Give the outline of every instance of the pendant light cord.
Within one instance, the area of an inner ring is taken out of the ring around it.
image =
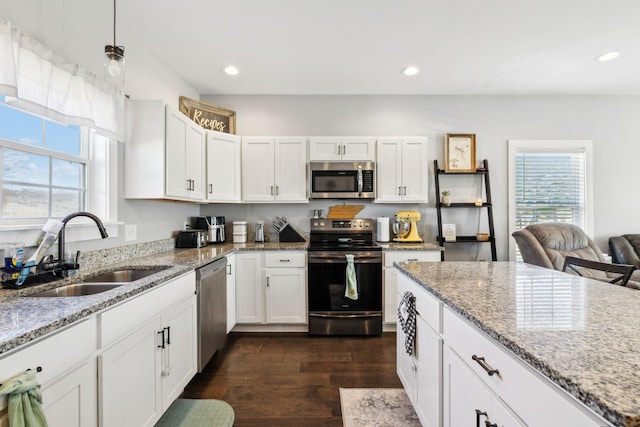
[[[114,30],[114,41],[113,45],[116,46],[116,0],[114,0],[113,10],[114,14],[114,22],[113,26]]]

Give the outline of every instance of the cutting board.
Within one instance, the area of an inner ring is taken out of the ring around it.
[[[364,207],[364,205],[339,205],[337,206],[331,206],[328,211],[327,218],[334,219],[346,218],[344,219],[354,218]]]

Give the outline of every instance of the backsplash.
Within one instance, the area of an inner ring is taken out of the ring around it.
[[[103,265],[121,262],[134,258],[146,256],[173,250],[175,247],[175,237],[161,240],[128,245],[98,250],[81,252],[79,258],[80,270],[89,269],[103,266]]]

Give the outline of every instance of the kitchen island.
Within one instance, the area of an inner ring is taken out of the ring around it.
[[[433,318],[435,343],[440,343],[442,370],[442,392],[441,418],[444,425],[455,425],[451,413],[455,398],[447,388],[455,381],[446,360],[450,354],[459,359],[464,369],[472,371],[497,402],[514,420],[513,425],[540,425],[520,413],[520,408],[532,407],[538,414],[551,411],[549,407],[535,408],[536,400],[548,391],[552,403],[563,400],[580,412],[579,416],[594,422],[586,425],[640,426],[640,331],[637,326],[640,309],[640,293],[636,290],[521,263],[503,262],[484,263],[470,262],[444,262],[440,263],[412,263],[396,264],[407,285],[417,296],[419,317]],[[513,375],[520,379],[517,392],[508,388],[509,372],[493,366],[505,356],[503,368],[515,363],[524,376]],[[471,356],[471,344],[485,345],[484,341],[500,351],[489,350],[486,360]],[[427,306],[433,308],[439,305],[440,314],[429,313],[420,302],[420,298],[438,302]],[[549,425],[562,425],[551,413]],[[469,358],[461,353],[469,346]],[[499,369],[500,373],[490,374],[491,368]],[[530,390],[546,390],[543,394]],[[399,293],[408,288],[399,286]]]

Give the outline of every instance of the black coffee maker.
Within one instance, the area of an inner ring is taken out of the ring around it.
[[[192,218],[192,228],[198,229],[207,230],[207,239],[208,243],[223,243],[226,241],[225,232],[225,216],[199,216]]]

